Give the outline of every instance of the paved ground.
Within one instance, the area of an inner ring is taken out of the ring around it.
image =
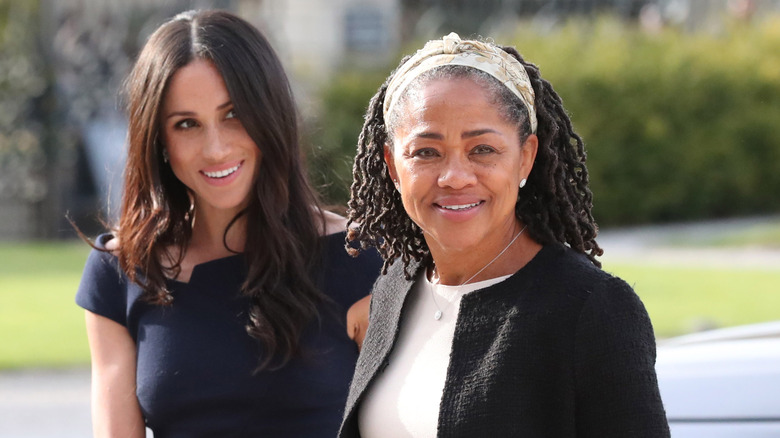
[[[33,370],[0,373],[0,438],[79,438],[91,436],[89,405],[89,370],[85,368],[61,371]],[[679,242],[690,242],[715,234],[726,234],[738,231],[762,222],[780,220],[775,218],[733,220],[691,225],[677,225],[606,231],[601,234],[599,242],[607,251],[603,262],[631,260],[663,264],[690,264],[710,266],[738,266],[780,269],[780,249],[762,249],[748,248],[735,251],[717,248],[695,249],[679,246]]]
[[[605,265],[613,261],[633,261],[665,265],[678,265],[713,267],[732,267],[770,269],[780,269],[780,248],[752,247],[731,248],[714,246],[700,246],[716,236],[723,238],[738,235],[751,228],[780,223],[780,216],[724,220],[702,223],[678,224],[607,230],[599,235],[598,242],[605,251],[603,258]]]
[[[82,438],[91,436],[89,398],[89,386],[90,378],[88,369],[54,371],[44,370],[17,371],[0,373],[0,438]]]

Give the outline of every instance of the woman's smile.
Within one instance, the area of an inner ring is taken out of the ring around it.
[[[484,200],[467,201],[465,200],[454,198],[446,198],[433,203],[434,208],[438,209],[439,213],[444,220],[454,222],[460,222],[469,221],[479,214],[479,210],[484,206],[485,202]]]
[[[226,165],[212,166],[206,169],[201,170],[200,173],[205,176],[208,183],[214,185],[225,185],[229,184],[238,177],[245,161],[241,160],[236,163],[231,163]]]
[[[471,203],[471,204],[449,205],[437,205],[442,208],[447,210],[456,211],[461,211],[470,210],[482,204],[483,200],[479,202]]]

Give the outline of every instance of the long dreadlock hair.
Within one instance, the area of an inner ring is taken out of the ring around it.
[[[431,255],[421,230],[406,213],[400,195],[395,188],[384,160],[384,145],[391,142],[397,116],[415,87],[423,87],[430,79],[464,77],[473,80],[490,93],[505,117],[518,125],[522,145],[530,132],[527,111],[520,100],[492,76],[473,68],[462,66],[440,66],[420,75],[408,86],[395,110],[385,119],[383,108],[388,84],[398,70],[410,57],[406,56],[369,102],[364,124],[358,139],[347,217],[351,226],[347,238],[347,250],[354,255],[359,251],[349,245],[349,241],[358,241],[362,249],[376,247],[384,259],[383,274],[398,257],[407,268],[412,259],[430,262]],[[527,226],[527,233],[540,244],[560,243],[586,255],[595,266],[602,266],[597,258],[604,253],[595,240],[598,228],[592,214],[592,194],[588,185],[588,175],[583,141],[574,129],[560,97],[549,82],[542,78],[538,66],[528,62],[512,47],[498,47],[515,58],[524,66],[534,90],[538,124],[536,134],[539,140],[535,163],[524,188],[519,190],[515,211],[515,216]],[[411,274],[405,269],[407,277]]]

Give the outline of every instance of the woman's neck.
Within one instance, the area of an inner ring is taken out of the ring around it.
[[[241,216],[231,224],[239,211],[231,211],[208,209],[200,209],[196,208],[191,241],[188,249],[196,249],[201,253],[214,255],[206,258],[216,258],[244,251],[246,235],[246,216]]]
[[[521,226],[501,236],[491,243],[487,242],[479,248],[448,249],[435,244],[428,244],[435,264],[429,274],[430,281],[446,285],[459,285],[481,281],[506,275],[511,275],[528,263],[541,249],[541,245],[526,234],[525,229]]]
[[[169,248],[169,258],[162,260],[164,266],[170,268],[177,264],[174,279],[185,283],[189,282],[195,266],[210,261],[233,255],[244,251],[246,231],[246,217],[239,217],[231,226],[230,223],[238,212],[232,212],[228,214],[214,214],[218,213],[229,213],[222,211],[205,211],[196,207],[191,239],[186,248]],[[182,249],[185,253],[181,254]]]

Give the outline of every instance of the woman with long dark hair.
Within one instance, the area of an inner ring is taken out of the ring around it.
[[[247,22],[226,12],[205,11],[182,13],[155,30],[145,45],[125,85],[129,121],[128,155],[120,220],[112,235],[100,235],[89,258],[76,299],[85,310],[93,367],[93,419],[95,436],[142,436],[147,425],[157,436],[335,436],[358,352],[346,333],[345,310],[367,294],[380,266],[378,256],[351,258],[342,250],[346,221],[321,209],[305,175],[299,144],[296,109],[289,84],[278,58],[262,34]],[[120,243],[114,252],[104,248],[113,235]]]

